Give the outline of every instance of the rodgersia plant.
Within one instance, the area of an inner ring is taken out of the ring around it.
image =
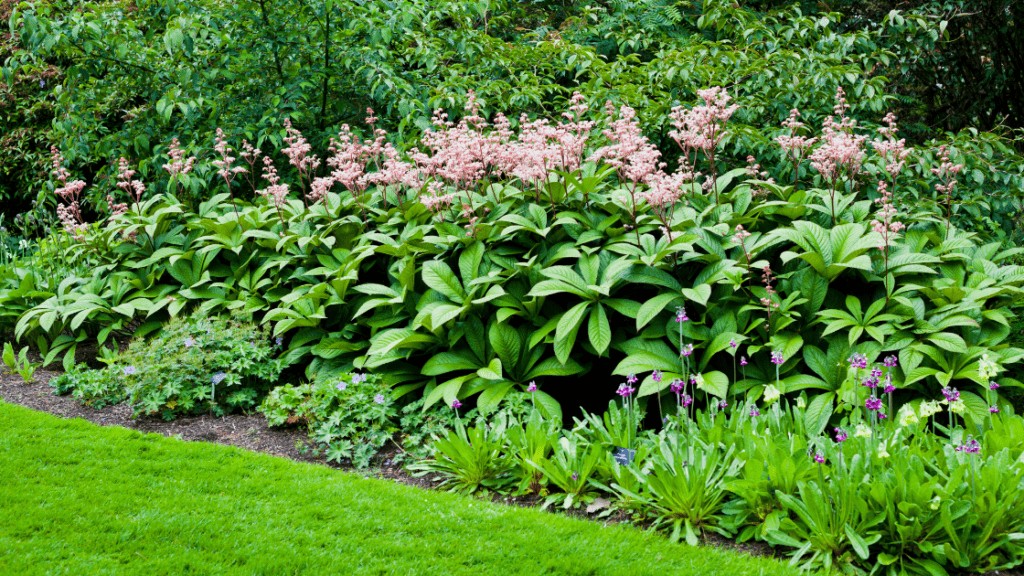
[[[57,216],[65,231],[77,240],[82,240],[88,227],[82,216],[82,208],[80,204],[81,194],[86,186],[85,182],[81,180],[70,180],[70,173],[64,165],[64,158],[56,147],[51,147],[52,161],[52,173],[57,185],[53,193],[61,200],[57,208]]]
[[[686,166],[697,166],[697,153],[704,154],[708,167],[709,177],[703,185],[703,190],[713,192],[715,205],[719,202],[718,173],[716,154],[720,144],[726,136],[725,126],[728,121],[739,108],[738,104],[730,104],[731,98],[726,89],[718,86],[698,91],[698,96],[704,102],[689,109],[674,107],[669,115],[673,128],[669,135],[677,144],[683,153],[680,170],[685,170]]]
[[[721,170],[723,134],[737,135],[729,125],[738,109],[723,90],[712,90],[678,111],[677,137],[692,159],[668,173],[653,138],[642,130],[638,110],[613,105],[600,136],[580,94],[559,120],[486,118],[479,100],[469,96],[460,119],[440,113],[418,147],[402,151],[371,115],[369,135],[343,127],[328,154],[318,154],[295,125],[286,128],[283,156],[295,169],[281,172],[260,152],[243,142],[237,163],[228,133],[217,134],[213,167],[204,167],[215,192],[234,188],[241,173],[274,209],[219,197],[192,211],[168,197],[154,197],[85,236],[95,239],[96,270],[44,298],[17,322],[18,336],[44,340],[66,356],[79,343],[148,318],[147,331],[195,303],[214,314],[237,308],[288,339],[287,362],[309,364],[309,377],[324,367],[346,371],[362,365],[427,394],[430,405],[480,395],[496,406],[509,390],[543,378],[557,379],[586,372],[590,356],[618,358],[617,376],[658,370],[663,380],[638,384],[638,398],[683,383],[674,399],[695,410],[695,388],[723,401],[772,383],[782,396],[807,388],[827,396],[840,388],[836,366],[850,347],[866,344],[907,355],[905,395],[931,394],[937,382],[963,378],[957,355],[990,353],[1000,364],[1016,362],[1015,352],[1003,349],[1002,306],[1021,283],[1005,254],[967,238],[946,245],[927,218],[897,213],[910,171],[922,169],[909,163],[891,117],[868,148],[841,94],[829,125],[832,135],[813,143],[787,141],[788,153],[814,155],[821,185],[836,184],[828,204],[801,202],[808,192],[771,183],[773,168]],[[870,202],[839,190],[855,190],[864,172],[880,184],[877,214],[871,215]],[[1003,290],[986,291],[952,253],[978,260]],[[473,317],[497,318],[511,330],[478,330],[469,325]],[[945,305],[950,281],[964,294],[946,317],[935,316]],[[759,350],[783,351],[788,362],[777,372]],[[669,325],[672,310],[685,306],[691,322]],[[796,114],[788,124],[789,139],[803,137]],[[138,181],[126,166],[125,189],[134,196]],[[772,201],[754,202],[754,188],[771,190]],[[749,271],[772,266],[759,287]],[[168,175],[189,163],[176,151]],[[741,355],[728,343],[746,339]],[[18,297],[13,279],[5,303]],[[693,172],[698,166],[713,173],[705,179]],[[315,202],[308,207],[294,200],[297,194]],[[139,233],[142,241],[124,238],[126,232]],[[714,181],[713,191],[695,185]]]
[[[811,166],[820,174],[827,184],[830,203],[832,225],[837,224],[835,197],[841,183],[845,182],[850,190],[854,192],[856,185],[855,180],[860,171],[865,155],[863,147],[867,137],[855,134],[856,121],[847,116],[849,105],[841,86],[836,92],[836,104],[832,115],[825,119],[818,145],[809,156]]]

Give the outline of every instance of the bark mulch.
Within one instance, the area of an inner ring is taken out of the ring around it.
[[[133,418],[131,408],[123,404],[98,409],[83,405],[70,396],[56,396],[47,382],[61,373],[41,369],[36,372],[33,383],[27,384],[16,374],[0,368],[0,400],[67,418],[81,418],[102,426],[120,426],[149,433],[156,433],[189,441],[203,441],[235,446],[300,461],[315,462],[319,460],[298,449],[306,442],[306,433],[296,428],[270,428],[262,414],[236,414],[220,417],[209,415],[182,417],[170,422],[155,418]]]

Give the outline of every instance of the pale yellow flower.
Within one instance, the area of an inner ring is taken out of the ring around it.
[[[932,400],[923,402],[918,410],[920,417],[924,419],[929,417],[942,411],[942,409],[938,401]]]
[[[996,363],[989,360],[988,353],[982,355],[982,358],[979,362],[979,373],[981,380],[986,382],[996,377],[1000,369]]]
[[[899,425],[904,427],[919,423],[918,415],[910,404],[904,404],[897,413],[897,420]]]

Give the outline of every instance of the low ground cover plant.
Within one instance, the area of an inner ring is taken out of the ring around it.
[[[382,448],[391,443],[398,429],[398,408],[391,388],[377,375],[353,373],[341,375],[325,375],[310,384],[280,386],[271,391],[258,409],[266,416],[269,425],[299,424],[307,428],[316,453],[322,453],[329,462],[347,462],[358,468],[368,467],[371,460]]]
[[[28,383],[32,382],[35,371],[39,368],[40,364],[32,361],[27,357],[30,350],[28,346],[23,347],[16,355],[14,347],[10,342],[5,342],[3,346],[2,355],[2,361],[12,373],[16,373],[21,377],[24,382]]]
[[[278,357],[280,346],[261,328],[228,316],[181,316],[170,321],[159,334],[148,340],[140,338],[133,340],[123,352],[107,352],[105,360],[109,365],[102,369],[76,368],[54,379],[51,383],[59,394],[69,393],[86,403],[97,407],[122,401],[131,405],[136,415],[158,415],[166,419],[181,415],[204,413],[220,414],[254,409],[280,375],[283,364]]]

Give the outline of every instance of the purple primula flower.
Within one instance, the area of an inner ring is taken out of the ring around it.
[[[275,339],[275,344],[280,347],[281,346],[283,345],[283,337],[281,336],[277,336]]]
[[[865,378],[862,382],[862,386],[864,386],[872,389],[876,388],[879,384],[879,379],[873,375]]]
[[[367,380],[367,374],[363,373],[352,373],[352,384],[356,384],[364,382]]]
[[[678,379],[674,379],[670,384],[670,391],[678,395],[682,392],[685,386],[685,381]]]
[[[883,374],[882,370],[874,366],[871,370],[870,375],[876,379],[881,378],[882,374]]]
[[[384,404],[386,400],[383,394],[376,394],[373,399],[376,404],[382,405]]]
[[[579,477],[579,476],[578,472],[574,471],[571,476],[572,481],[578,481]]]
[[[127,376],[135,375],[137,372],[136,366],[130,365],[123,368],[123,374]]]
[[[211,383],[214,385],[220,384],[227,376],[226,372],[220,371],[211,376]]]
[[[689,343],[681,348],[681,356],[686,357],[691,356],[694,350],[694,347],[692,343]]]
[[[687,322],[689,319],[683,307],[678,307],[676,310],[676,315],[675,322],[680,323]]]
[[[726,400],[720,400],[717,406],[719,410],[723,410],[728,407],[728,404]]]
[[[740,367],[748,365],[748,362],[744,355],[742,356],[740,360]]]
[[[887,419],[887,415],[883,412],[879,412],[878,415],[877,415],[880,420],[884,420]]]
[[[343,381],[341,381],[336,384],[336,389],[339,391],[345,391],[347,388],[347,383]]]
[[[945,387],[942,389],[942,393],[948,403],[956,402],[960,397],[960,392],[955,388],[949,387]]]
[[[990,405],[989,412],[992,413],[997,413],[1000,411],[999,410],[998,406],[994,405],[992,405],[991,407]]]
[[[784,362],[784,358],[782,352],[771,352],[771,363],[777,365],[782,365]]]
[[[687,394],[683,394],[680,398],[680,403],[683,408],[689,407],[693,402],[693,398]]]
[[[635,392],[635,388],[634,388],[627,383],[624,383],[619,386],[616,392],[619,396],[625,398],[631,396]]]
[[[890,355],[884,358],[883,364],[885,367],[892,368],[898,366],[898,358],[894,355]]]
[[[662,382],[663,378],[663,373],[659,370],[654,370],[652,373],[652,378],[654,382],[658,383]]]
[[[841,443],[845,442],[848,438],[848,433],[841,428],[836,427],[834,430],[834,438],[836,443]]]
[[[751,407],[749,414],[752,418],[760,416],[760,414],[761,414],[756,405]]]
[[[738,348],[738,344],[735,339],[731,339],[729,343],[729,346],[734,349]]]
[[[451,407],[455,410],[457,410],[462,407],[462,403],[457,399],[456,399],[452,401]]]
[[[635,374],[629,374],[626,380],[627,384],[631,384],[629,385],[635,384],[639,381]]]
[[[865,355],[858,353],[854,353],[848,360],[852,368],[863,369],[867,367],[867,359]]]
[[[895,387],[891,382],[891,381],[887,383],[883,389],[883,392],[887,394],[892,394],[896,388]]]
[[[872,411],[880,411],[882,406],[882,400],[879,398],[868,398],[865,402],[865,406],[867,410]]]
[[[45,88],[46,83],[44,79],[40,79],[39,82],[40,89],[41,88]]]
[[[956,448],[956,451],[971,454],[976,454],[980,452],[981,448],[980,443],[975,439],[969,437],[968,441],[960,446]]]
[[[818,452],[814,454],[813,459],[817,464],[822,464],[825,462],[825,458],[823,454],[820,452]]]
[[[196,342],[194,338],[190,336],[189,336],[184,339],[183,343],[186,348],[190,348],[195,345]]]
[[[999,388],[1000,386],[997,382],[993,381],[989,381],[989,389],[991,390],[995,390]]]
[[[535,381],[531,381],[527,387],[526,391],[530,393],[537,392],[538,388]]]

